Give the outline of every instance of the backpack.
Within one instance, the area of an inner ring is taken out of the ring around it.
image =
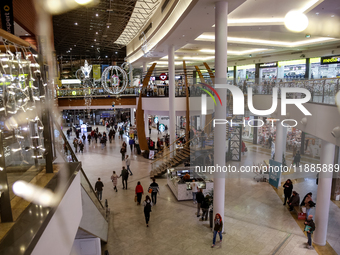
[[[151,202],[146,202],[146,204],[144,208],[144,212],[151,212]]]

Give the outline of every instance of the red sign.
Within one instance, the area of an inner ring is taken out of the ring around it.
[[[167,74],[165,73],[161,73],[159,77],[160,79],[164,81],[167,80]]]

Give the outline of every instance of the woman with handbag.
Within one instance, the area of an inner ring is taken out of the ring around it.
[[[113,171],[113,175],[111,176],[111,180],[113,184],[114,190],[116,190],[116,193],[118,191],[116,185],[117,187],[117,181],[119,177],[116,173],[117,172]]]
[[[140,205],[143,193],[144,193],[143,188],[140,182],[139,180],[135,189],[136,199],[137,205]]]
[[[284,190],[284,204],[282,205],[286,205],[286,201],[290,199],[292,193],[293,187],[292,181],[289,179],[287,179],[287,180],[283,186]]]

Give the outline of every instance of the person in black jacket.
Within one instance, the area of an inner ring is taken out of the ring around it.
[[[290,199],[292,193],[293,187],[292,181],[289,179],[287,179],[287,180],[283,186],[284,190],[284,204],[282,205],[286,205],[286,201]]]
[[[100,178],[98,178],[98,180],[95,185],[95,190],[97,194],[99,200],[103,199],[102,198],[102,194],[103,188],[104,187],[103,183],[102,183]]]
[[[197,217],[200,217],[200,213],[201,205],[204,199],[204,196],[202,192],[202,190],[201,188],[197,194],[196,193],[197,208]]]
[[[206,196],[203,200],[201,204],[202,212],[202,216],[201,220],[204,221],[206,221],[208,217],[208,212],[210,205],[210,197],[211,196],[207,195]]]
[[[298,150],[297,153],[294,158],[294,163],[295,163],[297,168],[298,168],[300,163],[301,157],[300,153]]]
[[[124,189],[126,188],[127,190],[127,182],[129,175],[129,173],[127,169],[124,168],[126,167],[123,167],[121,173],[121,175],[120,175],[122,178],[123,189]]]
[[[295,191],[293,191],[293,194],[291,198],[289,199],[288,204],[290,208],[290,211],[293,211],[294,206],[299,206],[300,200],[299,194]]]
[[[305,227],[304,231],[306,231],[308,239],[308,244],[307,248],[312,249],[312,238],[311,236],[313,232],[315,229],[315,224],[313,220],[313,215],[309,215],[308,218],[305,223],[304,222]]]

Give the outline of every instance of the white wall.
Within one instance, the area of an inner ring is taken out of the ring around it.
[[[70,254],[72,247],[82,216],[82,211],[80,181],[80,176],[78,173],[66,193],[62,199],[60,203],[42,235],[39,240],[31,254],[34,255],[66,255]]]
[[[307,123],[305,126],[300,123],[301,119],[306,116],[294,105],[287,105],[287,112],[289,115],[285,117],[284,116],[280,117],[279,115],[272,114],[272,117],[286,119],[295,119],[298,123],[297,128],[303,131],[322,139],[326,141],[334,144],[340,146],[340,138],[336,139],[331,135],[332,129],[340,125],[340,117],[339,112],[336,106],[332,105],[327,105],[312,103],[307,103],[303,105],[312,115],[307,117]],[[253,97],[254,105],[255,109],[262,110],[269,109],[272,103],[272,95],[254,95]],[[281,115],[281,100],[278,100],[277,112]]]

